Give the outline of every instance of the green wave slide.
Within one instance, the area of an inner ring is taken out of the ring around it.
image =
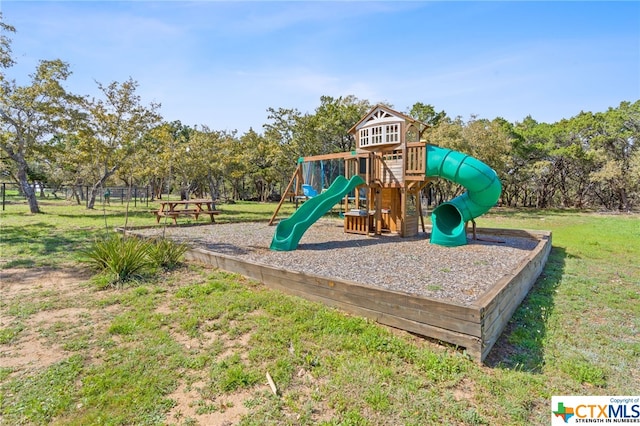
[[[356,187],[365,183],[361,177],[353,176],[349,181],[343,176],[339,176],[330,186],[329,188],[318,195],[305,201],[296,211],[292,216],[279,222],[271,243],[270,249],[276,251],[290,251],[296,249],[302,236],[310,226],[331,209],[336,204],[340,202],[342,198]]]
[[[502,188],[501,183],[495,171],[490,167],[474,157],[455,151],[427,144],[427,165],[426,176],[431,177],[440,177],[461,185],[467,189],[465,193],[436,207],[432,213],[432,230],[430,242],[434,244],[451,247],[467,244],[465,225],[467,221],[471,220],[485,213],[496,204],[500,196]]]

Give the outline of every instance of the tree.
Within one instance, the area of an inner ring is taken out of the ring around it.
[[[518,171],[527,178],[522,179],[523,187],[520,192],[523,205],[541,208],[551,207],[556,193],[559,189],[558,180],[558,171],[562,166],[562,152],[557,150],[556,139],[553,125],[545,123],[539,123],[531,117],[526,117],[522,123],[518,123],[514,128],[519,135],[518,140],[519,145],[516,152],[521,156],[522,166]]]
[[[2,12],[0,12],[0,68],[6,69],[11,67],[15,62],[12,56],[11,41],[10,37],[7,36],[6,33],[15,33],[15,29],[13,26],[9,25],[4,22]],[[0,74],[0,79],[4,79],[4,73]]]
[[[445,111],[436,112],[434,107],[429,104],[424,104],[420,102],[416,102],[411,108],[407,114],[415,119],[427,124],[431,127],[436,127],[439,123],[447,118]]]
[[[469,152],[470,148],[467,143],[464,137],[464,124],[461,118],[458,117],[453,120],[444,120],[440,122],[434,127],[428,128],[425,134],[426,139],[431,143],[438,146],[451,149],[462,152]],[[445,179],[439,179],[430,184],[435,196],[436,205],[460,193],[462,189],[459,185]]]
[[[166,188],[170,191],[175,180],[174,175],[174,164],[179,161],[177,145],[182,138],[180,137],[181,131],[184,127],[180,121],[174,121],[169,123],[165,122],[155,126],[146,133],[142,139],[134,156],[135,164],[132,166],[140,182],[151,187],[151,193],[152,199],[155,198],[161,199],[163,191]],[[187,135],[186,130],[183,134]]]
[[[623,102],[616,108],[609,108],[605,113],[588,114],[590,126],[585,128],[583,133],[595,157],[598,168],[591,173],[590,181],[595,184],[593,191],[607,208],[625,211],[630,211],[632,207],[632,202],[636,195],[634,191],[640,178],[635,172],[633,165],[634,157],[639,149],[638,144],[640,137],[640,100],[634,103]]]
[[[563,207],[583,207],[588,192],[592,186],[589,181],[589,175],[594,167],[593,156],[588,149],[588,144],[581,134],[587,123],[579,116],[568,120],[562,120],[549,127],[549,136],[548,155],[554,159],[554,180],[558,195],[556,200],[552,200],[554,205],[559,205]]]
[[[250,165],[247,163],[245,153],[242,146],[235,137],[233,138],[226,138],[222,140],[221,147],[223,175],[230,186],[232,191],[231,198],[237,200],[247,198],[248,194],[246,193],[245,182],[245,177],[247,176]]]
[[[360,100],[352,95],[336,98],[328,96],[321,96],[320,105],[313,114],[302,114],[297,109],[268,108],[270,123],[264,125],[266,142],[275,144],[278,148],[274,160],[274,167],[280,174],[278,181],[287,183],[295,168],[297,159],[301,157],[355,150],[355,139],[347,132],[370,108],[370,103],[365,100]]]
[[[165,152],[165,157],[169,160],[168,164],[170,176],[170,191],[172,186],[178,187],[181,199],[185,199],[189,198],[191,193],[194,189],[195,181],[198,175],[197,170],[197,156],[191,148],[194,143],[193,136],[196,132],[188,126],[184,125],[179,121],[175,121],[162,125],[162,139]]]
[[[80,187],[83,182],[81,180],[84,173],[83,166],[78,160],[80,157],[78,150],[79,145],[79,140],[76,134],[68,133],[63,134],[59,134],[52,138],[46,146],[46,155],[44,155],[42,165],[45,171],[47,186],[52,191],[54,196],[56,196],[56,191],[66,185],[71,185],[73,189],[71,197],[75,196],[77,202],[79,205],[84,194]]]
[[[298,158],[307,155],[311,155],[305,146],[300,146],[299,142],[296,138],[296,126],[302,116],[299,110],[279,108],[280,109],[269,108],[267,111],[270,122],[263,125],[265,131],[264,136],[269,143],[277,146],[277,150],[274,167],[281,173],[278,179],[283,185],[286,185],[296,166]]]
[[[225,179],[231,171],[237,169],[237,156],[234,152],[234,146],[238,144],[234,132],[216,131],[204,126],[193,131],[189,141],[189,153],[190,159],[186,161],[189,165],[193,187],[201,193],[206,191],[210,193],[212,200],[218,199],[224,190]],[[241,180],[243,172],[234,174]]]
[[[322,96],[320,99],[321,104],[315,111],[313,132],[315,136],[319,140],[320,150],[319,154],[342,152],[347,152],[355,149],[355,138],[347,132],[371,107],[370,103],[365,100],[360,100],[352,95],[344,97],[335,98],[328,96]]]
[[[502,187],[501,201],[504,205],[516,207],[518,202],[526,198],[527,190],[527,186],[530,179],[528,164],[528,159],[529,147],[526,143],[525,139],[516,129],[515,125],[502,119],[496,119],[500,124],[503,132],[508,135],[510,146],[509,155],[506,161],[503,172],[500,176]],[[527,119],[533,121],[529,116]]]
[[[509,133],[504,128],[503,123],[499,118],[492,121],[485,119],[477,119],[473,117],[464,125],[462,135],[468,148],[465,152],[480,160],[495,170],[500,175],[504,174],[506,170],[506,166],[511,148],[511,142]]]
[[[98,87],[105,98],[86,100],[86,108],[89,115],[89,119],[81,133],[81,139],[84,145],[83,151],[87,161],[92,166],[93,180],[86,209],[93,209],[98,191],[102,188],[106,182],[142,145],[143,137],[151,128],[159,123],[161,118],[157,111],[161,105],[152,102],[149,106],[142,106],[140,97],[135,92],[139,84],[130,78],[123,83],[113,82],[106,86],[98,83]]]
[[[244,156],[244,160],[248,166],[247,169],[248,176],[251,180],[260,201],[267,201],[278,181],[279,175],[275,169],[277,146],[271,141],[250,129],[240,138],[240,142]]]
[[[72,106],[80,99],[67,93],[61,85],[71,73],[67,64],[59,60],[43,61],[39,63],[35,73],[31,75],[31,83],[26,86],[18,86],[14,80],[7,80],[3,74],[0,80],[0,146],[15,166],[15,178],[29,205],[31,213],[41,213],[34,190],[29,184],[29,161],[37,157],[39,148],[59,132],[70,128],[74,120],[74,111]],[[4,57],[0,62],[1,66],[14,63],[10,60]],[[9,26],[2,24],[3,31],[11,30]],[[6,55],[6,47],[2,47],[2,55]]]

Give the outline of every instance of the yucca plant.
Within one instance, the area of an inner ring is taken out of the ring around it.
[[[188,248],[187,244],[177,243],[163,238],[159,238],[151,241],[149,245],[149,256],[154,262],[156,266],[164,268],[166,270],[170,270],[175,268],[181,264],[184,255]]]
[[[129,281],[142,277],[147,274],[152,272],[156,266],[155,260],[150,257],[150,247],[152,243],[135,237],[123,236],[119,234],[111,234],[104,238],[96,240],[91,247],[83,251],[83,260],[91,265],[102,274],[106,276],[109,285],[120,285]]]

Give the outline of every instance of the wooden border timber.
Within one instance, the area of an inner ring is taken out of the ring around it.
[[[543,270],[551,250],[552,242],[552,235],[550,231],[525,231],[482,228],[481,232],[487,232],[492,235],[527,236],[538,239],[538,245],[514,271],[510,276],[505,276],[475,302],[475,306],[480,310],[483,341],[481,359],[484,360],[497,340],[515,311],[527,294]]]
[[[473,303],[467,306],[451,302],[365,285],[358,283],[313,275],[271,266],[197,248],[186,253],[187,260],[202,262],[230,272],[234,272],[259,281],[271,288],[309,300],[318,302],[398,328],[466,348],[467,352],[475,361],[483,362],[514,312],[531,288],[542,271],[551,249],[551,233],[546,231],[528,231],[479,228],[477,232],[487,235],[505,235],[531,238],[539,242],[526,259],[516,267],[511,275],[505,276]]]

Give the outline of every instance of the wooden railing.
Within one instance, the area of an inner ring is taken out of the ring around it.
[[[371,153],[369,159],[369,172],[366,178],[368,184],[395,185],[402,185],[404,180],[409,180],[413,181],[425,179],[426,167],[426,144],[423,142],[408,143],[405,153],[406,159],[403,156],[403,152],[399,150],[390,151],[383,154]],[[404,171],[401,169],[405,167]]]
[[[406,172],[407,175],[418,175],[423,176],[426,171],[426,144],[418,142],[416,143],[411,143],[407,144]]]

